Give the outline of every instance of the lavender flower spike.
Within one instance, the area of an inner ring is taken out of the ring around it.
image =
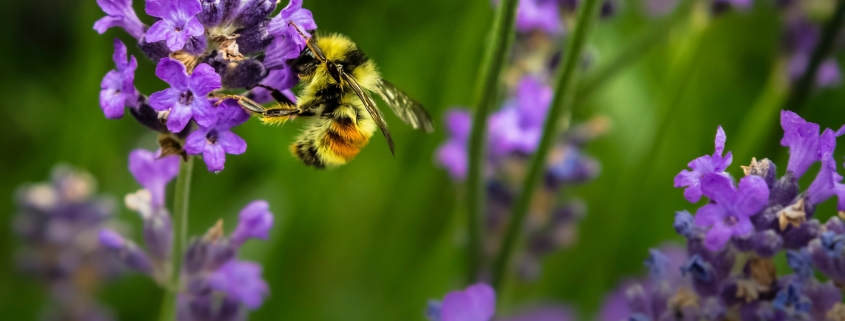
[[[468,287],[463,291],[454,291],[449,293],[445,296],[440,309],[440,321],[487,321],[491,320],[495,312],[495,292],[489,285],[482,283],[478,283]]]
[[[213,289],[224,292],[242,302],[247,308],[254,309],[260,307],[269,292],[269,287],[265,281],[261,278],[262,268],[259,264],[244,261],[230,260],[219,268],[209,276],[208,281],[209,286]]]
[[[214,126],[217,121],[217,114],[214,110],[211,103],[206,96],[213,90],[221,87],[221,78],[212,67],[205,63],[197,65],[192,74],[188,75],[185,66],[177,60],[168,57],[160,60],[156,69],[156,75],[172,87],[152,94],[149,99],[150,106],[154,109],[160,111],[170,110],[167,122],[167,128],[172,132],[181,132],[192,118],[201,126],[209,127]]]
[[[166,40],[167,47],[174,52],[183,48],[190,37],[198,37],[203,36],[205,30],[203,26],[195,16],[203,10],[199,0],[147,0],[145,9],[147,14],[163,19],[153,24],[147,31],[145,37],[148,42],[155,42]]]
[[[133,9],[131,0],[97,0],[97,3],[107,15],[94,23],[94,28],[99,34],[103,34],[106,30],[112,27],[121,27],[136,39],[140,39],[144,34],[145,25],[140,21]]]
[[[731,179],[716,173],[710,173],[703,176],[701,180],[701,189],[703,194],[715,202],[705,205],[697,210],[695,217],[695,224],[700,227],[709,228],[704,241],[705,247],[712,251],[716,251],[722,248],[734,236],[745,236],[753,232],[754,227],[750,220],[751,216],[758,214],[767,204],[769,195],[769,189],[765,181],[761,178],[753,175],[744,177],[740,181],[738,189],[733,186]]]
[[[447,112],[446,117],[446,128],[449,134],[449,138],[445,144],[439,147],[436,153],[436,161],[443,167],[447,169],[453,179],[458,180],[463,180],[467,174],[468,150],[468,141],[472,120],[470,115],[466,110],[454,109]]]
[[[828,128],[822,134],[819,140],[819,151],[822,165],[820,170],[816,177],[807,190],[807,199],[808,203],[815,205],[823,202],[834,195],[839,195],[839,210],[845,209],[845,184],[841,183],[843,177],[837,173],[836,166],[836,162],[833,154],[835,150],[837,133]]]
[[[269,205],[266,201],[258,200],[251,203],[244,208],[239,214],[239,223],[235,230],[231,236],[232,243],[237,246],[241,245],[245,241],[250,238],[256,238],[266,240],[270,229],[273,225],[274,218],[271,212],[269,212]]]
[[[205,162],[209,171],[218,172],[224,169],[225,159],[225,154],[241,154],[245,151],[247,146],[245,141],[240,137],[230,131],[231,128],[241,124],[248,120],[250,116],[233,100],[230,99],[225,101],[212,112],[217,112],[216,122],[210,126],[206,126],[200,125],[199,129],[193,132],[187,137],[184,148],[187,153],[192,154],[202,154]]]
[[[287,6],[281,10],[279,14],[271,20],[268,26],[268,33],[276,37],[281,37],[295,44],[297,49],[297,55],[306,45],[305,41],[293,27],[288,23],[293,22],[305,33],[307,37],[311,35],[306,30],[317,30],[317,26],[310,11],[302,8],[302,0],[290,0]]]
[[[732,163],[732,153],[728,152],[723,158],[723,155],[726,139],[725,133],[721,126],[718,126],[715,142],[715,152],[711,155],[704,155],[693,160],[687,165],[694,171],[682,170],[674,179],[674,187],[686,187],[684,194],[685,199],[692,203],[698,202],[702,195],[700,179],[706,174],[711,173],[716,173],[729,178],[729,173],[724,172],[727,167]]]
[[[136,149],[129,154],[129,170],[138,182],[152,194],[152,205],[159,208],[163,207],[165,198],[164,196],[166,185],[178,174],[180,161],[178,156],[172,155],[167,157],[159,158],[160,152],[152,152],[141,149]]]
[[[116,66],[116,70],[111,70],[106,74],[101,83],[101,89],[99,97],[100,102],[100,106],[104,113],[106,118],[113,119],[121,118],[124,114],[124,109],[126,106],[137,107],[138,103],[139,94],[134,85],[134,76],[137,65],[137,59],[133,56],[128,58],[127,63],[127,47],[118,39],[114,39],[114,49],[113,60]]]
[[[806,121],[794,112],[783,110],[781,113],[781,125],[784,131],[784,135],[780,142],[782,146],[788,147],[790,153],[787,170],[792,171],[796,178],[800,178],[812,164],[819,160],[821,156],[819,152],[820,144],[819,139],[820,125]]]

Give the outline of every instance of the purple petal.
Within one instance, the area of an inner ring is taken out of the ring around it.
[[[166,58],[162,58],[157,65],[155,74],[174,88],[180,91],[185,91],[188,87],[188,81],[189,77],[185,67],[182,63],[174,59],[168,57]]]
[[[204,151],[206,146],[208,143],[206,137],[209,131],[207,129],[200,127],[201,128],[193,132],[187,137],[185,142],[184,149],[188,154],[200,154]]]
[[[148,15],[156,17],[163,18],[169,16],[171,12],[175,10],[173,7],[172,0],[146,0],[145,11]]]
[[[446,127],[452,137],[459,141],[467,141],[470,133],[472,122],[472,118],[468,111],[463,109],[450,109],[446,114]]]
[[[174,31],[175,27],[172,23],[166,20],[159,20],[154,23],[147,31],[144,36],[145,40],[151,43],[165,40]],[[180,47],[175,50],[182,49]],[[174,50],[174,49],[170,48],[168,49]]]
[[[306,9],[300,9],[293,12],[287,20],[293,22],[298,25],[300,29],[304,30],[313,30],[317,29],[317,26],[310,11]]]
[[[192,17],[196,15],[202,11],[202,6],[199,0],[171,0],[173,4],[177,9],[181,16]]]
[[[736,190],[733,185],[730,178],[724,176],[716,173],[710,173],[703,175],[700,181],[702,194],[708,197],[718,203],[723,203],[732,204],[735,202],[736,194]]]
[[[436,162],[446,169],[454,180],[462,180],[466,177],[467,171],[467,166],[468,158],[466,145],[463,143],[450,140],[439,148],[436,152]]]
[[[251,262],[231,260],[223,265],[208,277],[208,285],[213,289],[224,292],[228,295],[238,300],[250,309],[255,309],[261,306],[265,298],[269,292],[269,288],[265,281],[261,277],[262,270],[261,266],[255,263]]]
[[[708,231],[705,237],[704,244],[706,248],[712,251],[717,251],[724,247],[731,238],[733,234],[733,230],[720,222],[718,222]]]
[[[129,63],[126,67],[121,73],[123,80],[121,91],[125,98],[125,102],[126,106],[134,107],[138,107],[138,97],[139,93],[134,86],[134,73],[137,67],[137,62],[136,57],[132,56]]]
[[[141,149],[136,149],[131,152],[129,156],[129,170],[138,182],[152,194],[152,201],[154,206],[163,206],[165,198],[164,194],[166,185],[178,174],[180,161],[178,156],[173,155],[162,158],[156,153]]]
[[[738,236],[742,237],[745,236],[749,236],[754,230],[754,226],[751,221],[748,217],[740,216],[738,219],[737,224],[732,227],[733,233],[734,236]]]
[[[717,130],[717,134],[715,140],[715,153],[719,155],[723,155],[726,139],[726,135],[721,125],[719,125]]]
[[[784,135],[780,142],[782,146],[789,147],[789,162],[787,168],[795,174],[796,178],[800,178],[805,172],[815,161],[819,160],[819,134],[820,128],[818,124],[808,122],[793,112],[785,110],[781,112],[781,125],[784,130]]]
[[[215,127],[218,130],[228,130],[245,122],[250,118],[250,115],[239,106],[238,103],[231,99],[227,99],[216,108],[218,116],[217,123]]]
[[[695,203],[699,201],[702,195],[699,182],[700,174],[696,172],[691,172],[687,170],[683,170],[675,176],[674,181],[674,187],[678,188],[681,187],[687,187],[684,191],[684,196],[686,200],[692,203]]]
[[[720,205],[712,204],[707,204],[698,209],[694,218],[695,224],[696,226],[704,228],[710,227],[714,225],[723,220],[725,214],[724,210]]]
[[[99,99],[101,108],[106,118],[111,119],[117,119],[121,118],[124,114],[125,106],[125,100],[124,96],[120,93],[112,89],[104,89],[100,91]]]
[[[107,248],[114,249],[121,249],[124,245],[125,241],[121,235],[113,230],[104,228],[100,230],[98,237],[101,244]]]
[[[185,127],[188,123],[193,115],[191,106],[184,105],[178,102],[174,104],[170,110],[170,113],[167,120],[167,127],[169,131],[176,133],[181,132]],[[199,99],[195,99],[195,101]]]
[[[166,45],[170,50],[175,51],[183,49],[188,40],[191,36],[184,31],[185,30],[179,31],[172,30],[166,34]]]
[[[521,79],[517,89],[518,108],[520,116],[520,125],[527,128],[542,128],[553,96],[552,87],[543,85],[539,80],[531,76],[526,76]],[[553,15],[557,15],[556,11]]]
[[[835,86],[841,83],[841,76],[838,64],[835,59],[827,59],[820,65],[818,71],[816,80],[817,84],[821,87],[830,87]]]
[[[97,3],[108,16],[99,19],[94,25],[94,29],[101,34],[111,27],[121,27],[138,40],[144,33],[145,26],[138,18],[132,6],[132,2],[125,0],[98,0]]]
[[[769,196],[769,190],[768,186],[763,178],[755,175],[749,175],[741,179],[739,183],[739,189],[737,195],[735,206],[740,215],[751,216],[762,210],[767,204]]]
[[[170,109],[177,104],[182,93],[178,90],[173,88],[170,88],[151,94],[149,99],[149,103],[152,108],[159,111],[162,111]]]
[[[290,0],[287,6],[282,9],[279,14],[280,16],[285,18],[286,19],[293,15],[294,13],[302,8],[302,4],[303,0]]]
[[[226,153],[236,155],[244,153],[246,151],[247,145],[245,141],[240,137],[230,131],[223,131],[219,133],[217,142],[223,149]]]
[[[483,283],[478,283],[470,286],[465,291],[457,291],[451,292],[444,297],[441,308],[441,321],[489,321],[493,316],[495,312],[495,292],[491,287]]]
[[[516,22],[516,26],[519,31],[528,32],[535,30],[539,30],[551,34],[559,34],[562,30],[562,25],[560,17],[560,10],[557,1],[525,0],[519,1]]]
[[[205,30],[204,26],[200,23],[196,17],[192,17],[184,26],[183,32],[190,36],[199,37],[204,35]]]
[[[232,234],[231,238],[234,244],[241,244],[246,240],[250,238],[255,238],[265,240],[268,238],[269,231],[273,224],[274,218],[271,212],[269,212],[269,205],[266,201],[260,200],[251,203],[244,208],[239,214],[239,223],[236,229]]]
[[[204,150],[203,155],[203,159],[207,166],[207,169],[212,172],[218,172],[224,170],[225,158],[225,153],[222,147],[216,144],[207,144]]]
[[[127,67],[127,48],[119,39],[115,38],[113,42],[114,52],[112,58],[116,66],[118,71],[119,71]]]
[[[277,36],[276,35],[266,50],[266,56],[264,63],[265,68],[274,70],[288,68],[286,61],[289,59],[295,59],[300,55],[302,48],[291,37]]]
[[[194,119],[200,126],[209,127],[213,127],[217,121],[217,113],[213,106],[207,98],[203,97],[197,97],[195,96],[191,105],[192,115]]]
[[[197,96],[205,96],[212,91],[221,87],[221,78],[210,65],[203,63],[196,66],[188,81],[187,87]]]

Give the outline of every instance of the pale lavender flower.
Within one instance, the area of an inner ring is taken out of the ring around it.
[[[173,51],[181,50],[191,37],[200,37],[204,35],[205,29],[196,16],[203,8],[198,0],[147,0],[145,9],[147,14],[163,19],[154,23],[146,32],[145,37],[147,41],[152,42],[165,41],[169,49]]]
[[[240,301],[247,307],[251,309],[255,309],[261,306],[265,298],[269,293],[269,287],[265,281],[261,278],[262,270],[260,265],[255,263],[235,260],[231,260],[214,271],[208,278],[208,284],[212,289],[224,292]]]
[[[429,306],[437,311],[429,311],[429,314],[438,321],[489,321],[493,318],[495,311],[495,292],[489,285],[482,283],[479,283],[468,286],[464,291],[454,291],[447,294],[441,303]]]
[[[684,196],[687,201],[694,203],[700,200],[702,193],[700,180],[705,174],[714,173],[727,177],[731,176],[725,171],[732,161],[732,153],[729,151],[724,157],[723,155],[726,139],[725,133],[721,126],[718,126],[715,142],[715,152],[711,155],[704,155],[693,160],[687,165],[694,171],[682,170],[674,179],[674,187],[687,187],[684,191]]]
[[[156,69],[156,75],[169,84],[170,88],[152,94],[149,99],[151,107],[159,111],[170,110],[167,122],[168,129],[174,133],[182,131],[192,118],[201,126],[209,127],[214,126],[217,121],[217,114],[213,108],[212,104],[206,96],[213,90],[221,87],[221,78],[209,64],[200,64],[196,66],[192,74],[188,75],[185,66],[177,60],[170,58],[163,58],[159,63]]]
[[[225,101],[213,110],[211,111],[217,114],[215,123],[209,126],[200,125],[198,129],[190,134],[186,139],[184,147],[185,151],[190,154],[202,154],[205,162],[209,171],[216,172],[223,170],[225,162],[225,154],[241,154],[246,151],[247,144],[242,138],[231,132],[231,128],[241,124],[248,120],[250,116],[233,100],[230,99]]]
[[[134,85],[134,74],[137,67],[137,62],[135,56],[127,57],[127,47],[118,39],[114,39],[114,49],[113,60],[116,66],[116,70],[111,70],[106,74],[101,83],[101,89],[99,97],[100,106],[107,118],[112,119],[121,118],[124,114],[124,109],[126,106],[133,107],[138,107],[139,94]]]
[[[439,148],[436,153],[436,159],[439,164],[448,170],[453,179],[460,180],[464,179],[467,173],[468,151],[468,142],[472,121],[470,114],[466,111],[461,109],[454,109],[447,112],[446,117],[446,129],[449,135],[447,142]]]
[[[107,15],[94,23],[94,28],[99,34],[103,34],[106,30],[112,27],[120,27],[138,40],[143,36],[146,26],[140,21],[132,7],[132,0],[97,0],[97,3]]]
[[[769,194],[769,189],[764,180],[757,176],[747,176],[741,179],[738,188],[734,187],[730,179],[722,175],[714,173],[704,174],[701,180],[702,193],[714,202],[699,208],[695,216],[695,224],[700,227],[709,228],[703,244],[710,250],[715,251],[720,249],[734,236],[744,236],[749,234],[755,229],[749,218],[761,211],[767,205]]]
[[[273,225],[274,220],[272,215],[269,211],[269,205],[266,201],[260,200],[251,203],[239,212],[239,223],[231,236],[232,244],[238,246],[250,238],[254,238],[266,240],[270,229]]]
[[[562,32],[562,23],[560,15],[560,9],[556,0],[520,0],[518,5],[516,21],[516,29],[522,32],[529,32],[534,30],[538,30],[546,33],[555,35]]]
[[[151,193],[152,197],[151,201],[154,207],[164,207],[166,185],[174,178],[178,175],[180,160],[178,156],[173,155],[165,157],[160,157],[160,152],[152,152],[141,149],[136,149],[129,154],[129,170],[138,182]]]
[[[129,268],[144,274],[152,275],[153,271],[153,266],[152,262],[146,254],[133,242],[125,239],[118,233],[110,229],[101,229],[98,235],[99,243],[105,248],[112,251],[115,256]]]
[[[543,84],[533,77],[528,76],[521,79],[518,86],[515,99],[508,104],[501,110],[490,116],[489,127],[490,154],[497,156],[502,156],[514,153],[532,154],[536,148],[541,136],[546,115],[551,102],[553,93],[551,88]]]
[[[845,210],[845,184],[841,183],[843,177],[837,173],[836,166],[836,162],[833,154],[835,149],[837,136],[842,134],[838,132],[834,132],[828,128],[822,134],[820,138],[820,156],[822,165],[821,169],[807,191],[807,202],[813,205],[823,202],[834,195],[838,195],[839,199],[838,206],[838,210]]]

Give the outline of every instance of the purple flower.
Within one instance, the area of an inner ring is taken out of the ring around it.
[[[153,274],[153,263],[145,253],[133,242],[125,239],[118,233],[103,227],[98,234],[98,239],[101,245],[106,249],[110,251],[122,262],[128,267],[142,273],[149,274]]]
[[[103,34],[106,30],[112,27],[120,27],[138,40],[142,37],[146,26],[140,21],[132,7],[132,0],[97,0],[98,4],[107,15],[94,23],[94,28],[99,34]]]
[[[788,147],[790,155],[787,170],[792,171],[796,178],[800,178],[812,164],[821,159],[819,137],[820,125],[806,121],[794,112],[783,110],[781,113],[781,125],[784,130],[784,135],[780,142],[782,146]]]
[[[448,170],[453,179],[460,180],[464,179],[467,173],[467,168],[468,156],[467,152],[469,135],[472,123],[472,119],[470,115],[466,110],[458,109],[454,109],[447,112],[446,117],[446,127],[449,137],[446,143],[439,148],[436,153],[436,159],[439,164]]]
[[[165,198],[164,195],[166,186],[178,173],[180,164],[180,160],[178,156],[173,155],[161,158],[159,157],[160,151],[156,153],[141,149],[136,149],[129,154],[129,170],[138,182],[152,194],[152,203],[154,207],[163,207]]]
[[[825,59],[819,67],[816,79],[816,83],[821,87],[832,87],[841,84],[841,74],[838,63],[835,59]]]
[[[728,152],[723,158],[726,136],[724,130],[719,125],[717,132],[715,143],[715,152],[711,155],[704,155],[693,160],[687,165],[694,171],[682,170],[674,179],[674,187],[686,187],[684,194],[685,199],[692,203],[696,203],[700,200],[702,193],[700,180],[706,174],[711,173],[715,173],[729,178],[729,174],[723,171],[732,163],[732,153]]]
[[[520,0],[518,5],[516,21],[517,30],[524,32],[528,32],[537,30],[551,34],[559,34],[562,30],[562,25],[560,15],[560,10],[557,1],[547,0]]]
[[[100,102],[100,106],[107,118],[112,119],[122,118],[125,106],[138,107],[138,92],[134,86],[134,74],[137,67],[136,57],[132,56],[127,59],[127,47],[118,39],[114,39],[114,49],[113,60],[116,66],[116,70],[111,70],[106,74],[101,83],[101,89],[99,98]]]
[[[836,133],[829,129],[825,129],[820,138],[819,143],[819,149],[822,166],[814,181],[812,182],[807,191],[807,202],[813,205],[823,202],[835,194],[839,196],[839,202],[838,206],[839,210],[845,210],[845,184],[841,183],[843,177],[837,173],[836,166],[836,162],[833,155],[836,144],[836,136],[841,133]]]
[[[182,50],[189,38],[203,36],[205,31],[203,26],[195,16],[202,10],[202,6],[198,0],[147,0],[145,9],[147,14],[163,19],[156,22],[148,29],[145,37],[148,42],[155,42],[166,40],[167,47],[173,51]]]
[[[183,130],[192,117],[201,126],[209,127],[214,126],[217,121],[217,114],[214,110],[211,103],[206,96],[213,90],[221,87],[221,78],[209,64],[199,64],[189,76],[184,65],[178,61],[169,57],[161,59],[156,69],[156,75],[169,84],[170,88],[152,94],[149,99],[150,106],[159,111],[170,110],[167,122],[168,129],[174,133]]]
[[[279,14],[271,20],[268,26],[268,32],[279,40],[280,38],[297,48],[295,52],[297,56],[305,48],[306,44],[305,40],[301,37],[294,27],[289,24],[291,22],[295,23],[304,34],[305,32],[306,37],[311,37],[307,30],[316,30],[317,26],[310,11],[306,9],[302,8],[302,0],[290,0],[287,6],[281,10]]]
[[[280,90],[292,101],[296,101],[296,98],[289,89],[294,87],[299,81],[298,75],[297,75],[286,65],[282,63],[282,69],[277,69],[271,70],[265,78],[261,82],[261,84]],[[253,100],[260,103],[265,103],[274,101],[269,90],[261,87],[252,88]]]
[[[256,238],[266,240],[270,229],[273,225],[274,218],[271,212],[269,212],[269,206],[266,201],[261,200],[254,201],[245,207],[239,214],[239,223],[235,230],[231,236],[232,243],[237,246],[241,245],[245,241],[250,238]]]
[[[192,154],[202,154],[205,162],[209,171],[216,172],[223,170],[225,162],[225,153],[236,155],[244,153],[247,146],[245,141],[240,137],[230,131],[231,128],[241,124],[248,120],[250,116],[232,100],[226,100],[212,112],[217,113],[216,120],[213,124],[206,126],[201,124],[197,130],[193,132],[187,137],[184,148],[187,153]]]
[[[750,220],[751,216],[755,215],[765,207],[768,201],[769,191],[768,187],[763,179],[757,176],[746,176],[740,180],[739,189],[735,188],[730,179],[722,175],[714,173],[704,174],[701,180],[701,187],[702,193],[714,202],[703,206],[696,212],[695,221],[697,226],[705,228],[709,227],[704,243],[709,250],[716,251],[720,249],[734,236],[744,236],[750,234],[754,228]]]
[[[211,288],[225,293],[237,299],[250,309],[255,309],[260,307],[269,292],[269,288],[265,281],[261,278],[262,268],[259,264],[243,261],[231,260],[219,268],[209,276],[208,283]]]
[[[447,294],[443,300],[440,309],[440,321],[487,321],[491,320],[495,312],[495,292],[489,285],[482,283],[478,283],[468,287],[463,291],[454,291]]]
[[[553,94],[551,88],[542,84],[536,79],[532,77],[524,77],[520,82],[517,89],[515,100],[490,117],[489,124],[490,153],[497,156],[502,156],[516,152],[531,154],[536,148],[541,136],[545,119]]]

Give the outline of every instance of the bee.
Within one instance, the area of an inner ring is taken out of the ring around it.
[[[347,37],[337,34],[307,37],[296,25],[290,22],[308,44],[296,59],[289,61],[291,67],[299,76],[304,85],[295,104],[275,88],[262,86],[270,91],[277,104],[271,107],[265,107],[245,97],[232,95],[223,96],[221,100],[229,98],[236,99],[243,109],[260,118],[264,124],[280,124],[298,117],[306,118],[307,123],[290,148],[292,153],[305,164],[317,168],[340,166],[352,160],[367,143],[377,128],[381,131],[392,154],[394,154],[394,144],[383,115],[370,95],[371,91],[378,93],[398,117],[413,128],[433,132],[431,117],[422,105],[381,77],[374,63]]]

